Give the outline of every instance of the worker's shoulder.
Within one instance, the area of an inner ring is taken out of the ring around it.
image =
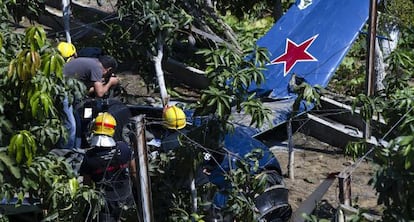
[[[97,63],[99,61],[98,58],[92,57],[77,57],[69,61],[69,63]]]
[[[77,57],[72,59],[65,64],[65,66],[70,67],[99,67],[99,61],[97,58],[89,57]]]
[[[78,57],[74,58],[68,61],[66,64],[96,64],[100,61],[96,58],[90,57]]]
[[[129,147],[128,143],[127,143],[124,141],[117,141],[116,143],[118,148],[121,149],[129,149]]]

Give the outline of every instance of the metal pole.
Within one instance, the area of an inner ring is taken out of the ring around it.
[[[142,204],[143,216],[144,222],[153,222],[152,200],[151,187],[150,183],[150,179],[148,175],[148,161],[146,145],[144,125],[144,115],[140,115],[133,118],[135,122],[136,128],[137,143],[135,151],[137,151],[138,157],[139,178],[141,194],[142,198]]]
[[[375,47],[376,35],[377,13],[377,0],[370,0],[370,4],[369,25],[368,29],[369,34],[368,41],[367,40],[368,50],[366,64],[366,95],[369,97],[374,95],[375,89],[376,78],[375,71]],[[369,140],[371,136],[370,122],[372,121],[367,119],[366,121],[364,135],[365,139]]]
[[[290,118],[288,122],[287,128],[288,140],[288,161],[288,174],[290,179],[294,180],[294,148],[292,130],[292,118]]]
[[[351,197],[352,196],[351,191],[351,182],[352,178],[350,173],[345,172],[341,172],[338,176],[339,184],[339,200],[341,204],[344,204],[348,206],[351,206],[352,202]]]

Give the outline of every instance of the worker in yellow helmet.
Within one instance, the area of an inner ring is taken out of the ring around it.
[[[99,113],[94,122],[93,133],[90,144],[92,148],[86,152],[79,172],[83,176],[85,185],[94,183],[96,188],[104,192],[105,200],[105,205],[98,215],[97,221],[120,221],[122,210],[124,206],[131,206],[135,203],[132,191],[132,185],[137,183],[137,169],[136,167],[134,153],[127,143],[123,141],[115,141],[113,138],[117,126],[116,119],[109,112]]]
[[[64,57],[66,61],[68,61],[72,58],[77,56],[76,52],[76,48],[75,47],[72,43],[66,42],[60,42],[57,47],[58,50],[60,54]]]
[[[185,127],[186,125],[186,116],[182,109],[181,109],[177,106],[173,105],[173,106],[166,105],[163,111],[163,122],[165,127],[169,129],[181,129]]]
[[[69,103],[68,98],[65,98],[63,102],[64,113],[65,113],[64,125],[67,130],[68,137],[66,142],[63,137],[60,138],[57,145],[59,148],[68,149],[73,149],[80,148],[81,144],[81,139],[76,133],[76,121],[75,117],[73,113],[73,106]],[[72,43],[66,42],[60,42],[57,47],[58,51],[64,58],[66,62],[69,62],[72,58],[77,57],[76,48]]]

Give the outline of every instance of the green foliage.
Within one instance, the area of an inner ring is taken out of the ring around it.
[[[119,12],[123,22],[130,24],[127,29],[114,26],[110,28],[115,34],[116,41],[111,41],[109,37],[105,42],[109,44],[116,44],[117,48],[123,48],[120,52],[126,55],[143,58],[139,61],[141,70],[148,72],[154,72],[149,67],[152,56],[157,55],[161,46],[166,56],[174,56],[179,53],[172,50],[178,45],[193,47],[195,43],[200,50],[192,59],[184,61],[207,71],[207,76],[212,82],[211,87],[204,91],[198,109],[203,114],[215,113],[225,121],[229,116],[231,109],[235,106],[237,111],[245,110],[253,116],[251,124],[262,125],[270,111],[262,106],[260,101],[254,101],[255,97],[247,93],[246,88],[253,82],[260,84],[264,79],[262,73],[265,64],[268,60],[267,50],[254,46],[254,42],[273,24],[273,20],[269,17],[256,21],[252,19],[239,20],[230,13],[225,18],[218,17],[215,11],[203,2],[162,1],[123,0],[118,2]],[[214,42],[198,39],[198,42],[191,42],[192,35],[189,29],[193,23],[197,25],[204,24],[224,38],[222,43]],[[229,26],[238,31],[240,38],[236,40],[242,46],[241,50],[226,41],[229,37],[222,33],[230,32],[225,26],[218,24],[217,19],[224,19],[229,21]],[[251,10],[259,12],[259,7]],[[202,6],[206,9],[196,11]],[[126,41],[130,46],[124,46]]]
[[[98,211],[102,202],[101,195],[88,187],[80,185],[75,177],[72,168],[61,158],[47,154],[54,146],[61,135],[65,134],[65,129],[62,124],[62,99],[66,97],[73,100],[75,96],[80,96],[86,90],[71,80],[63,79],[62,69],[64,61],[55,49],[51,48],[42,27],[38,26],[33,26],[27,29],[23,35],[15,34],[7,25],[1,24],[2,33],[0,55],[0,146],[0,199],[9,199],[17,197],[20,205],[24,198],[29,198],[29,201],[41,201],[39,206],[45,213],[45,221],[80,221],[84,211],[90,209],[92,217]]]
[[[412,62],[414,57],[411,51],[404,48],[406,44],[400,44],[398,49],[389,57],[389,73],[385,81],[386,89],[377,97],[368,97],[360,94],[355,101],[354,108],[360,107],[361,113],[365,120],[371,119],[375,115],[380,116],[385,120],[386,125],[375,131],[388,141],[388,145],[380,145],[371,149],[365,142],[361,142],[350,144],[347,148],[347,153],[352,155],[356,158],[366,154],[368,150],[373,151],[373,160],[379,165],[378,169],[370,182],[379,194],[378,200],[378,204],[383,204],[385,208],[383,215],[383,221],[409,221],[414,219],[414,192],[412,188],[414,184],[414,138],[413,134],[414,126],[414,113],[413,109],[414,95],[414,91],[410,82],[413,76],[414,63]],[[412,36],[407,38],[412,39],[413,33],[408,31]],[[406,38],[401,41],[406,43]]]
[[[16,22],[19,22],[25,17],[29,19],[33,20],[43,13],[45,13],[45,7],[44,0],[29,0],[31,1],[23,0],[5,0],[0,4],[4,4]]]
[[[14,178],[19,179],[21,178],[21,174],[20,170],[17,165],[15,160],[9,157],[11,156],[7,155],[6,149],[7,148],[3,147],[1,148],[0,149],[0,168],[1,172],[9,172]],[[0,177],[0,181],[4,181],[4,179],[5,179],[3,174],[1,174]]]
[[[262,73],[265,68],[265,64],[269,61],[268,53],[266,49],[257,46],[253,43],[266,32],[273,22],[271,18],[267,17],[256,21],[249,19],[241,20],[229,13],[224,18],[227,24],[239,34],[238,42],[243,50],[241,51],[225,44],[217,44],[217,48],[207,48],[199,50],[196,54],[201,54],[205,60],[207,65],[206,70],[207,76],[210,80],[210,88],[202,91],[202,95],[197,108],[199,115],[205,115],[213,113],[225,121],[230,117],[232,111],[240,112],[244,112],[252,117],[250,125],[262,126],[266,121],[270,123],[270,119],[271,110],[263,106],[262,102],[256,98],[255,94],[247,91],[252,83],[260,84],[264,81],[264,77]]]
[[[57,65],[61,68],[54,68],[53,74],[44,72],[41,69],[45,60],[42,60],[41,54],[48,54],[48,51],[44,47],[46,39],[44,30],[40,27],[35,26],[26,30],[22,44],[24,48],[17,54],[16,58],[12,58],[7,67],[7,74],[3,76],[2,86],[1,90],[6,99],[3,105],[9,108],[3,112],[15,131],[20,131],[20,133],[14,134],[10,134],[2,141],[8,141],[8,138],[16,138],[16,143],[9,144],[9,148],[10,154],[16,153],[16,159],[19,164],[23,153],[25,153],[26,159],[30,162],[38,147],[44,147],[32,138],[40,138],[31,131],[32,127],[37,127],[47,123],[53,128],[61,130],[51,134],[49,139],[56,141],[63,132],[61,125],[58,109],[54,104],[60,104],[60,100],[65,94],[64,81],[62,73],[62,61]]]
[[[365,62],[366,48],[366,40],[365,35],[360,35],[352,45],[349,51],[338,67],[333,77],[328,86],[329,89],[334,92],[341,92],[341,94],[353,96],[357,95],[364,92],[365,86],[365,80],[366,66]]]
[[[395,22],[399,24],[399,26],[404,27],[408,27],[412,25],[412,21],[414,20],[414,2],[410,0],[396,0],[392,1],[386,1],[385,4],[385,12],[390,15],[391,19]]]
[[[377,31],[379,36],[380,35],[388,36],[391,30],[389,26],[400,30],[399,32],[400,38],[398,43],[400,46],[397,50],[393,51],[390,56],[386,58],[386,62],[388,62],[390,66],[388,69],[389,73],[392,73],[391,77],[396,79],[401,77],[400,71],[410,71],[399,66],[406,66],[413,62],[413,49],[414,35],[412,35],[412,22],[414,19],[414,3],[409,0],[397,0],[395,1],[381,1],[379,9],[379,18],[378,22],[380,25]],[[361,35],[354,43],[344,59],[338,68],[333,78],[329,84],[329,88],[333,91],[343,92],[343,94],[353,96],[364,93],[365,89],[365,83],[366,67],[365,60],[367,48],[367,42],[366,35]]]
[[[324,219],[320,219],[316,216],[314,215],[308,215],[304,213],[302,216],[305,220],[305,221],[310,222],[328,222],[331,220]]]
[[[252,116],[251,125],[263,125],[265,120],[269,121],[270,109],[264,107],[254,94],[248,93],[247,89],[253,82],[260,85],[264,80],[262,72],[269,59],[267,51],[254,45],[255,41],[265,33],[273,23],[273,18],[267,17],[271,3],[256,2],[254,8],[249,11],[252,16],[247,19],[241,19],[231,12],[224,17],[220,17],[216,12],[203,1],[157,1],[123,0],[118,2],[119,13],[122,17],[122,21],[129,24],[128,29],[116,26],[110,26],[111,33],[107,37],[105,44],[111,48],[120,48],[111,54],[119,53],[124,58],[131,56],[135,57],[142,71],[148,73],[154,72],[150,67],[152,57],[158,54],[158,50],[162,49],[165,56],[178,58],[186,64],[206,71],[208,77],[211,83],[209,88],[203,90],[199,102],[196,106],[196,115],[210,115],[217,118],[204,126],[188,133],[188,137],[180,136],[180,147],[170,152],[161,154],[151,160],[150,168],[152,177],[152,188],[154,203],[156,221],[187,221],[192,220],[199,221],[203,220],[211,198],[208,194],[214,193],[216,188],[203,186],[197,188],[198,193],[203,193],[198,198],[200,205],[205,206],[195,212],[191,205],[192,201],[188,182],[202,159],[203,148],[215,153],[222,150],[223,137],[231,127],[226,124],[232,111],[243,112]],[[258,192],[259,186],[255,179],[262,180],[251,175],[245,176],[249,168],[246,163],[245,167],[231,176],[243,189],[252,191],[247,199],[239,200],[234,196],[231,206],[238,209],[236,216],[244,221],[243,215],[247,215],[251,218],[257,217],[257,212],[242,210],[247,206],[251,207],[253,203],[254,189]],[[206,32],[211,38],[194,38],[191,29],[192,25]],[[195,55],[190,52],[186,55],[180,51],[175,50],[178,46],[190,50],[199,50]],[[227,35],[237,30],[237,44]],[[253,11],[257,12],[262,19],[253,18]],[[252,155],[249,163],[256,161]],[[217,21],[221,19],[226,20],[225,24]],[[234,195],[240,195],[236,188]],[[219,4],[230,4],[223,2]]]
[[[230,170],[225,176],[226,181],[231,184],[225,192],[229,194],[229,198],[226,205],[224,212],[232,216],[235,221],[259,221],[260,214],[259,213],[255,206],[255,197],[258,195],[263,193],[267,184],[267,174],[264,172],[259,172],[259,159],[263,157],[263,151],[260,149],[256,149],[245,155],[243,158],[236,161],[237,168]]]
[[[154,211],[156,221],[186,221],[193,220],[201,222],[211,206],[210,202],[212,195],[217,188],[211,184],[205,184],[201,186],[197,186],[197,199],[200,207],[195,212],[191,204],[192,202],[190,188],[190,182],[194,177],[196,171],[204,160],[203,156],[206,151],[216,154],[223,152],[221,149],[224,136],[225,129],[223,129],[224,125],[217,121],[209,121],[206,125],[192,129],[186,135],[182,134],[175,135],[179,142],[176,147],[169,152],[160,154],[154,158],[150,159],[151,172],[152,180],[151,178],[153,197]],[[169,136],[169,140],[175,138]]]
[[[153,200],[154,216],[156,221],[189,221],[193,220],[202,222],[203,214],[202,209],[198,212],[193,212],[191,205],[192,202],[190,190],[190,181],[193,177],[195,169],[201,158],[201,153],[199,149],[196,149],[192,146],[181,146],[167,153],[162,153],[159,155],[150,159],[151,177]],[[203,187],[197,187],[197,189],[203,189]],[[199,200],[202,205],[206,204]]]
[[[276,3],[277,2],[269,0],[263,1],[253,1],[233,0],[231,1],[221,0],[217,2],[217,8],[220,10],[221,14],[225,14],[230,11],[233,15],[239,18],[244,18],[248,17],[253,18],[261,18],[267,16],[272,13]],[[295,1],[290,0],[281,0],[282,8],[286,9]]]
[[[258,16],[254,16],[246,18],[238,18],[235,14],[230,11],[228,11],[222,15],[227,24],[235,31],[241,34],[238,36],[242,39],[239,39],[240,42],[244,42],[243,39],[246,39],[247,44],[249,40],[251,45],[255,42],[251,39],[257,39],[264,35],[272,26],[274,24],[274,20],[271,16],[264,14]]]
[[[293,93],[294,91],[297,95],[293,105],[293,111],[291,115],[292,117],[295,116],[300,109],[300,107],[303,103],[305,109],[306,109],[312,104],[316,107],[320,107],[320,98],[321,94],[325,91],[322,87],[318,85],[312,86],[305,82],[302,82],[302,83],[293,87]]]
[[[123,21],[131,23],[131,28],[135,28],[135,32],[139,31],[139,41],[147,47],[145,51],[157,56],[160,43],[170,45],[173,40],[174,40],[175,32],[191,22],[192,18],[183,10],[178,7],[177,2],[170,0],[161,2],[153,0],[149,1],[137,0],[121,0],[117,2],[119,6],[118,14],[122,17]]]
[[[8,147],[8,154],[15,157],[17,163],[20,164],[24,157],[27,164],[27,165],[31,165],[32,159],[33,157],[36,153],[37,148],[34,137],[33,136],[30,132],[26,130],[22,130],[11,138],[10,143]]]
[[[198,107],[198,114],[203,115],[211,113],[215,114],[224,120],[228,119],[231,113],[233,107],[235,107],[237,112],[245,111],[248,114],[252,115],[252,120],[251,125],[256,124],[260,127],[271,112],[268,108],[264,107],[260,101],[256,98],[254,94],[248,92],[247,88],[254,82],[258,84],[262,83],[264,79],[262,72],[266,61],[268,61],[267,51],[262,48],[251,48],[240,53],[237,50],[229,48],[224,45],[218,45],[221,47],[215,50],[205,49],[198,52],[206,58],[207,66],[207,77],[211,80],[209,89],[202,91],[202,95]]]
[[[64,158],[51,155],[37,157],[36,158],[32,166],[24,169],[25,175],[22,182],[25,193],[30,193],[32,198],[36,199],[43,200],[43,206],[47,207],[48,215],[45,221],[77,221],[84,217],[89,209],[92,213],[97,213],[103,204],[103,199],[102,194],[87,186],[80,185],[76,178],[70,165],[67,164]],[[48,190],[53,191],[54,192],[44,192]]]
[[[208,122],[200,127],[193,128],[186,134],[176,135],[180,142],[179,146],[167,153],[162,153],[154,158],[150,159],[152,174],[151,178],[154,208],[154,212],[156,221],[187,221],[191,220],[200,221],[206,220],[207,222],[212,210],[211,201],[218,188],[213,184],[209,183],[197,186],[197,192],[198,208],[195,212],[191,205],[192,202],[190,190],[190,182],[193,176],[202,163],[207,164],[203,158],[204,154],[208,153],[212,155],[211,163],[215,166],[221,161],[225,151],[223,145],[226,125],[220,124],[220,120],[216,119]],[[239,221],[256,221],[260,216],[258,211],[255,207],[255,197],[263,192],[268,184],[267,176],[266,172],[261,172],[259,168],[259,161],[263,156],[263,149],[251,150],[253,151],[238,159],[235,163],[235,168],[225,173],[225,179],[229,185],[226,189],[220,191],[229,195],[227,207],[223,210],[224,216],[228,216]]]
[[[379,99],[369,97],[363,94],[359,94],[354,100],[352,107],[354,111],[357,107],[360,109],[360,113],[363,118],[368,120],[372,118],[375,114],[379,115],[379,112],[380,114],[382,110],[375,110],[379,108],[378,104],[382,102],[377,100]]]
[[[414,64],[414,53],[411,49],[401,48],[403,49],[399,48],[395,50],[394,50],[387,59],[387,61],[390,65],[389,67],[389,71],[398,77],[401,77],[409,75],[412,73]]]

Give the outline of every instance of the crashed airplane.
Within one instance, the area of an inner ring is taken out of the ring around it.
[[[289,83],[295,78],[299,78],[313,86],[318,85],[326,87],[336,70],[362,29],[368,19],[369,11],[369,0],[298,0],[290,8],[257,43],[259,46],[267,48],[271,59],[264,72],[265,82],[260,85],[253,85],[248,89],[263,98],[271,98],[265,104],[273,111],[273,122],[260,129],[249,127],[250,120],[244,117],[242,113],[236,114],[233,122],[235,126],[234,132],[227,134],[223,140],[225,148],[215,164],[207,161],[209,172],[200,181],[211,183],[218,187],[218,191],[214,196],[212,203],[217,210],[224,208],[227,199],[226,192],[220,192],[230,185],[224,180],[225,172],[236,168],[236,161],[257,147],[265,152],[259,163],[261,171],[267,171],[269,177],[267,189],[255,199],[255,203],[263,221],[288,221],[293,211],[288,202],[288,191],[283,182],[282,170],[277,160],[264,143],[255,137],[268,130],[287,121],[295,95],[289,88]],[[124,104],[110,100],[105,101],[87,101],[81,109],[92,109],[91,113],[96,115],[104,108],[115,117],[120,126],[125,126],[131,117],[142,114],[158,118],[162,116],[163,109],[159,107],[152,107]],[[160,151],[177,148],[179,144],[173,142],[178,140],[178,134],[167,137],[153,131],[154,139],[159,139],[152,146],[159,147]],[[198,121],[198,116],[192,116],[191,110],[187,115],[187,126],[178,130],[184,132],[191,130],[189,129],[203,126],[203,121]],[[82,123],[85,130],[91,119],[83,118]],[[118,129],[116,136],[120,139],[124,139],[122,129]],[[3,201],[4,209],[14,203]]]

